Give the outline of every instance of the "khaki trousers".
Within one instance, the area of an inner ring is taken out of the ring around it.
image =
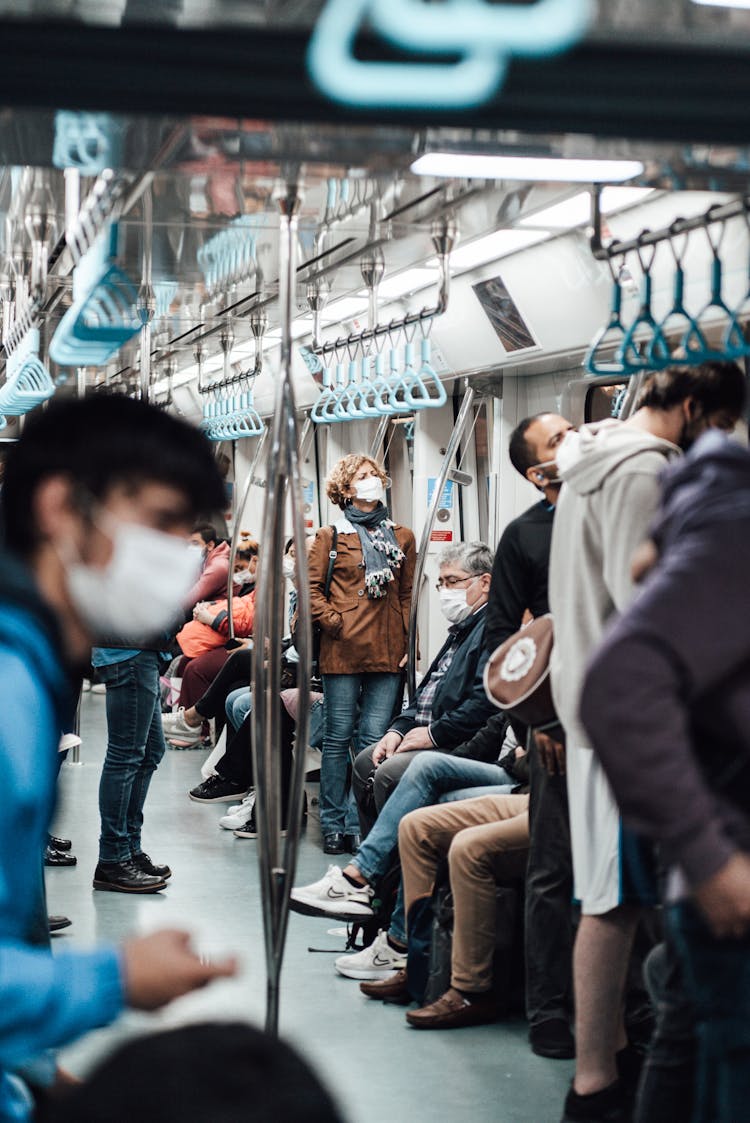
[[[454,903],[454,923],[451,985],[460,990],[477,993],[491,989],[493,956],[495,944],[495,900],[497,883],[524,875],[529,846],[528,795],[489,795],[412,811],[402,819],[399,829],[399,845],[407,920],[411,906],[417,901],[432,896],[439,864],[447,855]]]

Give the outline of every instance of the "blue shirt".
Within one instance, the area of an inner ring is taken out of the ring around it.
[[[0,767],[4,791],[0,806],[0,1123],[24,1123],[31,1118],[27,1095],[12,1073],[48,1048],[54,1048],[114,1019],[124,1006],[124,989],[119,955],[113,947],[100,947],[92,951],[52,954],[49,948],[32,946],[26,939],[38,900],[36,890],[43,850],[54,807],[57,773],[57,749],[68,694],[62,660],[50,632],[42,625],[43,606],[34,610],[34,591],[17,566],[11,563],[0,565]]]

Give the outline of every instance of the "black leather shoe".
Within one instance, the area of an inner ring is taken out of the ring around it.
[[[68,839],[64,839],[49,835],[47,844],[52,848],[59,851],[70,851],[72,847],[72,842]]]
[[[529,1038],[532,1051],[537,1055],[553,1059],[572,1059],[575,1055],[575,1040],[567,1022],[562,1019],[550,1019],[530,1027]]]
[[[132,861],[117,863],[99,863],[96,868],[93,881],[93,887],[98,890],[103,890],[128,893],[154,893],[166,888],[166,879],[145,873]]]
[[[166,880],[172,876],[172,871],[168,865],[158,865],[152,862],[148,854],[142,851],[131,856],[131,862],[142,872],[148,875],[157,877]]]
[[[48,925],[50,933],[54,933],[71,926],[72,922],[70,919],[64,916],[48,916]]]
[[[345,834],[343,837],[343,844],[344,850],[352,855],[356,855],[359,849],[361,842],[361,838],[358,832],[353,834]]]
[[[323,836],[323,853],[329,855],[339,855],[345,852],[344,836],[342,832],[332,832]]]
[[[55,849],[49,845],[45,848],[44,861],[44,865],[50,867],[75,866],[77,863],[77,859],[74,855]]]

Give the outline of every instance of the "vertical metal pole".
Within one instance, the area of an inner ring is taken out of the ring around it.
[[[268,429],[266,428],[257,444],[255,454],[251,463],[242,497],[236,511],[230,551],[229,566],[227,585],[227,606],[229,639],[234,641],[235,637],[233,614],[234,586],[233,577],[234,567],[239,541],[241,524],[251,489],[255,481],[255,472],[267,439]]]
[[[139,394],[144,401],[149,401],[151,388],[151,323],[155,314],[156,304],[154,291],[152,285],[152,256],[153,210],[152,190],[149,184],[144,191],[142,198],[143,226],[142,270],[141,284],[137,302],[138,314],[142,324],[140,335]]]
[[[258,845],[267,971],[266,1030],[278,1034],[279,986],[289,910],[289,895],[293,880],[300,832],[304,781],[305,748],[308,740],[311,637],[309,594],[297,427],[292,377],[292,345],[291,324],[294,312],[298,212],[301,200],[298,184],[290,179],[280,196],[279,295],[282,334],[280,375],[277,383],[269,453],[254,632],[256,657],[253,664],[252,750],[257,797]],[[288,812],[288,832],[284,847],[281,840],[280,692],[282,641],[284,630],[285,593],[281,561],[283,543],[285,500],[290,496],[296,553],[300,624],[298,634],[300,701],[297,723],[297,742]]]
[[[413,587],[410,611],[407,672],[407,684],[409,700],[413,700],[416,690],[416,662],[418,611],[428,550],[437,512],[448,475],[470,417],[475,393],[469,384],[465,379],[463,399],[443,460],[424,526],[419,546],[413,581]]]

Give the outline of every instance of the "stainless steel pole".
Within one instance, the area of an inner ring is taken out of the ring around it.
[[[255,472],[265,445],[269,430],[266,428],[259,440],[253,457],[241,499],[236,511],[230,550],[229,567],[227,582],[227,600],[228,628],[229,640],[235,640],[235,634],[233,616],[233,607],[234,591],[233,574],[240,533],[241,525],[250,491],[255,481]]]
[[[292,379],[292,322],[295,300],[297,225],[301,196],[297,183],[290,178],[279,198],[280,213],[279,292],[282,331],[280,376],[277,385],[269,451],[254,633],[256,656],[253,663],[252,751],[257,795],[258,845],[267,971],[266,1030],[278,1034],[279,988],[289,910],[289,895],[293,881],[300,833],[304,784],[305,749],[308,740],[311,627],[297,422]],[[285,601],[283,575],[280,563],[283,544],[285,501],[290,496],[296,557],[299,613],[297,648],[300,658],[298,673],[300,692],[294,765],[288,811],[288,827],[285,845],[281,839],[280,683]]]
[[[407,684],[409,700],[413,700],[416,690],[416,666],[418,609],[421,596],[424,572],[430,540],[441,498],[449,472],[470,417],[475,394],[469,383],[465,380],[462,402],[443,460],[420,541],[414,575],[410,615],[407,673]]]

